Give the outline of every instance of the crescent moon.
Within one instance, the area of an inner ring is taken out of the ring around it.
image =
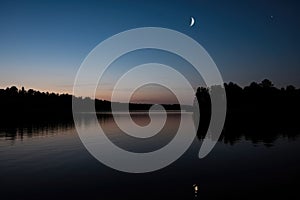
[[[195,21],[193,17],[191,17],[190,27],[192,27],[195,23]]]

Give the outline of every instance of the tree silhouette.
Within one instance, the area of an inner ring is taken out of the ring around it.
[[[248,86],[243,87],[231,82],[224,84],[227,100],[227,114],[224,129],[220,139],[228,143],[233,144],[243,136],[255,143],[262,141],[269,146],[279,135],[283,135],[292,138],[296,136],[300,131],[298,124],[298,113],[300,113],[300,90],[289,84],[286,88],[276,88],[271,81],[266,79],[259,83],[253,82]],[[27,90],[23,87],[19,89],[15,86],[0,89],[0,108],[1,112],[0,119],[0,127],[7,126],[14,128],[28,124],[36,123],[40,124],[55,123],[72,123],[72,100],[73,96],[68,94],[59,94],[47,92],[42,92],[31,89]],[[195,96],[198,100],[200,111],[200,118],[198,132],[198,136],[201,140],[205,136],[210,122],[211,110],[211,102],[210,95],[219,90],[221,86],[214,86],[210,88],[204,87],[198,87]],[[78,97],[74,97],[76,101],[83,103],[94,101],[96,110],[99,111],[111,111],[111,102],[102,100]],[[152,104],[129,104],[130,110],[148,110]],[[162,105],[168,110],[190,109],[188,107],[182,106],[176,104],[172,105]],[[120,104],[116,102],[112,104]]]
[[[290,85],[285,88],[277,89],[270,80],[265,79],[260,83],[253,82],[248,86],[242,88],[236,84],[232,83],[224,84],[227,98],[227,114],[224,128],[221,139],[232,143],[244,135],[254,141],[259,138],[266,142],[272,142],[280,130],[287,132],[290,130],[299,130],[297,116],[300,111],[300,90]],[[209,88],[198,88],[196,96],[200,105],[200,121],[198,131],[198,135],[201,140],[205,136],[210,120],[210,113],[208,112],[210,104],[210,99],[208,95]]]

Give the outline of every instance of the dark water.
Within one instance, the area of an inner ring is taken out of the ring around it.
[[[268,144],[258,141],[254,143],[242,137],[238,138],[234,144],[220,141],[209,155],[202,160],[197,157],[201,142],[196,136],[193,144],[183,156],[175,162],[167,167],[158,171],[142,174],[131,174],[117,171],[109,168],[100,163],[89,154],[82,144],[72,123],[61,123],[43,124],[20,128],[1,128],[0,133],[0,199],[134,199],[238,199],[285,198],[297,197],[300,184],[300,141],[298,137],[289,138],[285,134],[277,135],[275,140]],[[111,140],[122,148],[138,152],[145,152],[160,148],[172,139],[176,130],[180,115],[173,114],[168,117],[166,125],[158,137],[147,141],[134,142],[129,138],[125,137],[120,131],[110,116],[102,117],[98,120]],[[141,125],[145,125],[150,121],[147,115],[139,114],[133,116],[134,121]],[[91,128],[95,126],[95,122],[87,118],[82,121],[83,125]],[[199,189],[195,197],[193,184],[197,184]]]

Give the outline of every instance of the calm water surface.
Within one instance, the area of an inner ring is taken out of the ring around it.
[[[297,191],[300,181],[300,141],[298,137],[291,139],[283,135],[278,137],[272,144],[266,145],[262,142],[253,143],[242,137],[233,144],[220,141],[209,155],[203,159],[198,159],[197,155],[202,141],[196,137],[192,145],[181,158],[169,166],[161,170],[144,174],[130,174],[117,171],[106,167],[91,156],[83,146],[72,123],[62,123],[37,125],[22,128],[18,127],[0,129],[0,193],[1,199],[129,199],[250,199],[271,198],[280,197],[287,198],[300,196]],[[121,132],[110,115],[99,118],[98,122],[92,120],[88,117],[83,117],[82,126],[93,128],[99,122],[111,140],[120,147],[135,152],[145,152],[158,149],[167,144],[173,138],[180,120],[180,114],[169,114],[166,125],[160,133],[150,139],[134,139]],[[133,114],[133,120],[140,125],[145,125],[150,122],[147,114]],[[199,189],[196,197],[194,193],[193,184],[197,184]]]

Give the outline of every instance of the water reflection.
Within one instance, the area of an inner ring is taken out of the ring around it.
[[[252,142],[254,146],[258,144],[263,144],[268,147],[270,147],[280,138],[287,138],[290,140],[295,140],[300,133],[300,128],[296,122],[288,120],[281,120],[275,121],[264,116],[256,116],[251,115],[238,118],[238,115],[231,115],[229,114],[226,119],[224,127],[219,141],[224,142],[222,143],[233,145],[240,142],[244,140]],[[200,140],[203,140],[206,134],[207,130],[207,122],[202,123],[200,118],[200,124],[197,135]]]
[[[297,128],[290,128],[282,126],[272,129],[261,127],[238,126],[233,125],[225,127],[220,141],[209,155],[203,159],[198,159],[198,154],[203,136],[199,131],[197,138],[187,152],[178,160],[162,170],[144,174],[132,174],[122,173],[102,165],[87,152],[81,143],[71,120],[60,121],[53,123],[28,123],[22,126],[15,125],[0,128],[0,176],[1,198],[6,199],[90,199],[94,198],[107,199],[239,199],[244,198],[254,199],[258,197],[267,198],[283,197],[287,198],[298,193],[292,188],[298,186],[300,162],[300,146],[297,137],[299,132]],[[141,152],[158,148],[172,140],[172,134],[179,122],[179,114],[173,113],[168,116],[167,123],[164,131],[159,137],[135,143],[127,136],[121,133],[110,114],[100,114],[97,122],[93,121],[90,115],[83,115],[81,122],[82,126],[94,127],[96,123],[100,123],[112,141],[124,148]],[[141,125],[146,125],[149,119],[147,115],[140,113],[132,116],[135,121]],[[270,144],[274,145],[273,148],[265,148]]]
[[[43,123],[39,124],[35,123],[34,124],[17,127],[0,127],[0,141],[1,139],[8,140],[21,140],[25,137],[27,138],[36,137],[47,136],[61,133],[74,128],[74,126],[72,122],[67,121],[62,123],[61,122],[53,123]]]
[[[287,138],[290,140],[295,140],[300,133],[300,127],[289,124],[256,124],[251,124],[249,121],[245,122],[227,119],[219,141],[232,146],[242,140],[251,141],[254,145],[263,144],[268,147],[271,147],[278,138]],[[162,147],[172,140],[180,122],[180,114],[175,112],[167,114],[167,120],[163,130],[154,136],[146,139],[137,138],[123,133],[118,126],[117,126],[111,113],[98,113],[98,121],[110,140],[119,146],[127,150],[135,152],[145,152],[154,150]],[[21,140],[25,137],[38,137],[56,134],[75,128],[72,119],[60,119],[56,121],[52,120],[51,122],[37,121],[33,121],[30,123],[20,123],[19,121],[16,123],[10,122],[8,126],[6,123],[0,125],[0,140]],[[130,113],[134,122],[141,126],[145,126],[149,123],[150,119],[148,114],[144,112]],[[81,118],[80,118],[82,126],[88,127],[93,126],[94,122],[90,114],[83,114]],[[203,129],[200,122],[200,126],[196,137],[202,142],[207,133],[205,128]],[[135,148],[133,149],[131,144],[136,144]],[[118,116],[122,118],[122,113]],[[159,114],[155,117],[160,118]],[[125,121],[127,118],[123,117]]]

